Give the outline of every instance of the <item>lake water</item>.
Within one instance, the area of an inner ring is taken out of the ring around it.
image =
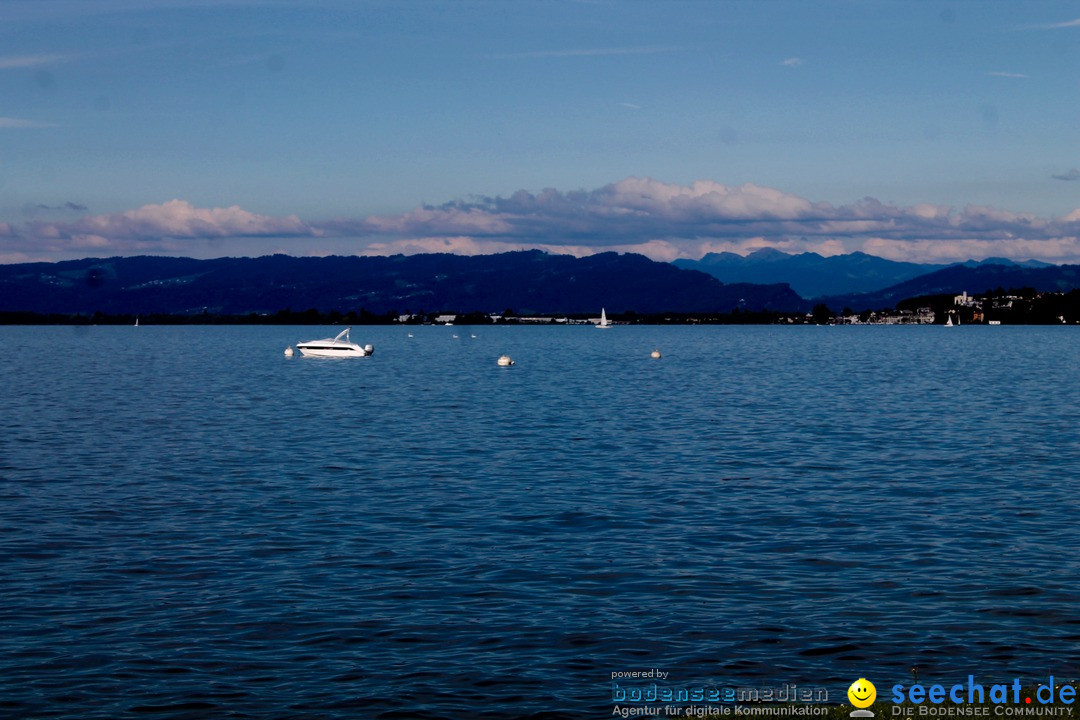
[[[918,667],[922,683],[1080,677],[1080,382],[1080,334],[1059,327],[616,327],[439,327],[354,327],[353,340],[377,346],[371,359],[283,358],[285,345],[336,333],[331,327],[0,327],[0,716],[26,718],[218,717],[427,718],[610,717],[613,672],[661,668],[675,685],[772,686],[787,682],[828,687],[837,702],[855,677],[871,678],[882,695]],[[503,352],[518,361],[512,369],[495,366]]]

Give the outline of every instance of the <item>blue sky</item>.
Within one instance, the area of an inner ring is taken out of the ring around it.
[[[935,261],[992,256],[1080,262],[1080,7],[1073,2],[798,1],[722,2],[580,0],[460,2],[334,1],[0,0],[0,263],[142,253],[197,256],[445,251],[473,253],[539,246],[554,252],[637,251],[662,260],[765,247],[831,253],[859,250],[897,259]]]

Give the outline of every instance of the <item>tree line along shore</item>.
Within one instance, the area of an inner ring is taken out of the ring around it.
[[[891,308],[856,311],[846,307],[838,311],[820,302],[810,312],[767,310],[749,311],[736,308],[726,312],[639,313],[632,310],[608,313],[609,320],[617,324],[669,325],[728,324],[732,325],[857,324],[944,324],[951,319],[960,324],[1055,325],[1080,323],[1080,290],[1065,292],[1038,292],[1030,288],[998,289],[976,295],[942,294],[904,299]],[[597,319],[586,313],[570,314],[519,313],[510,308],[497,313],[457,312],[452,310],[373,313],[363,308],[343,311],[312,308],[300,311],[285,308],[273,313],[222,314],[205,308],[197,312],[171,313],[42,313],[22,311],[0,311],[0,325],[156,325],[415,325],[452,323],[461,325],[528,324],[590,324]]]

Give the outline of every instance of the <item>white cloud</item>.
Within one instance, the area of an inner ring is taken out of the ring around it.
[[[88,216],[72,222],[35,224],[35,233],[45,237],[72,238],[91,235],[114,239],[205,238],[220,237],[299,235],[312,235],[318,233],[295,216],[279,217],[254,214],[235,206],[224,208],[198,208],[185,201],[175,199],[161,204],[144,206],[134,210],[104,215]]]
[[[0,117],[0,129],[16,129],[39,128],[57,127],[57,124],[26,119],[6,117]]]
[[[415,233],[436,232],[465,233],[485,235],[499,235],[511,232],[511,226],[505,221],[479,209],[454,207],[434,208],[421,207],[397,216],[372,216],[367,219],[368,231],[375,233]]]
[[[790,67],[797,67],[805,63],[801,58],[795,57],[790,57],[778,63],[783,66]]]
[[[997,71],[993,72],[988,72],[987,75],[995,77],[1011,78],[1016,79],[1025,79],[1029,77],[1027,74],[1010,72]]]
[[[92,234],[77,234],[71,236],[69,239],[68,247],[79,249],[92,250],[97,250],[108,249],[113,245],[113,241],[100,235]]]
[[[0,57],[0,70],[34,67],[56,64],[70,59],[70,56],[58,54],[41,54],[39,55],[32,55]]]
[[[216,250],[217,255],[226,254],[227,247],[220,244],[227,239],[246,238],[308,238],[321,236],[321,231],[303,222],[296,216],[279,217],[255,214],[235,206],[224,208],[199,208],[186,201],[174,200],[165,203],[146,205],[136,209],[117,213],[87,216],[64,222],[34,220],[20,227],[0,226],[0,251],[18,252],[37,259],[60,255],[64,257],[108,254],[162,253],[182,255],[197,254]]]

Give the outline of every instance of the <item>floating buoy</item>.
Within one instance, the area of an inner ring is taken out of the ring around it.
[[[287,357],[291,357],[294,355],[294,351],[292,347],[288,345],[284,351],[284,356]]]
[[[655,359],[658,359],[662,357],[661,353],[658,349],[654,349],[651,353],[651,357]]]
[[[497,364],[503,367],[512,366],[516,363],[507,355],[503,355],[498,358]]]

